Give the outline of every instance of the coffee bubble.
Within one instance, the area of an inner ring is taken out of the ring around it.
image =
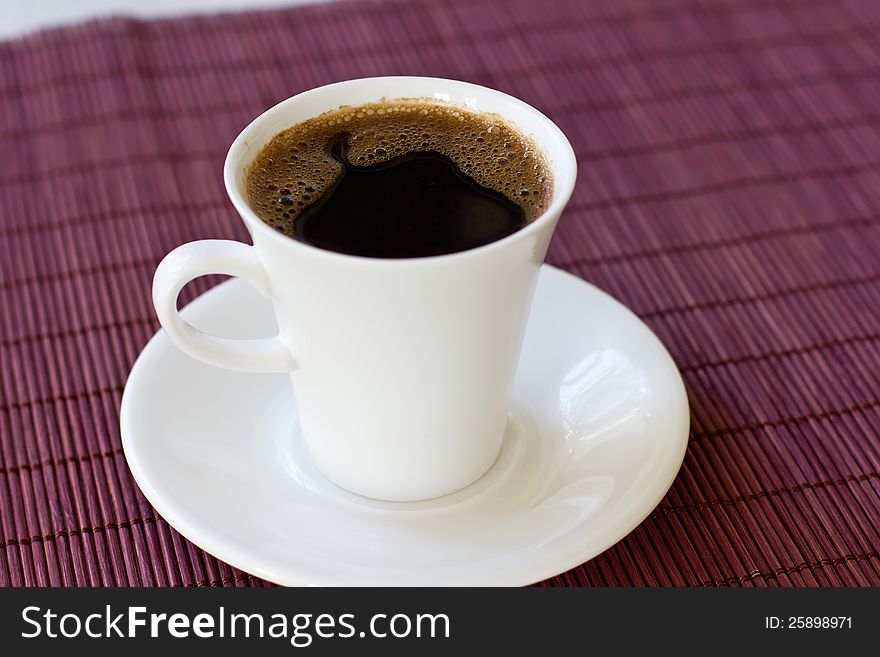
[[[418,99],[405,99],[337,109],[293,126],[277,135],[262,149],[246,172],[246,192],[251,206],[263,221],[289,235],[297,216],[318,199],[333,185],[341,172],[341,166],[330,156],[329,145],[343,133],[347,134],[348,155],[350,162],[372,166],[414,153],[437,152],[451,159],[461,172],[482,186],[502,194],[522,208],[529,222],[542,213],[552,194],[552,181],[547,163],[534,143],[496,115],[469,111],[460,107]]]

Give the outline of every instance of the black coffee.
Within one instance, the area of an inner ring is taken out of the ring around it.
[[[263,221],[297,240],[336,252],[382,258],[420,257],[457,252],[481,246],[511,234],[541,214],[552,193],[552,181],[544,159],[532,143],[495,115],[473,113],[451,106],[406,100],[342,108],[301,123],[277,135],[257,156],[246,174],[246,190],[251,206]]]

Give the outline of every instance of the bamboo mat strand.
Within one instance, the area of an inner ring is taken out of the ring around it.
[[[174,246],[193,239],[248,237],[224,194],[220,172],[226,149],[241,128],[264,109],[299,91],[345,78],[393,74],[435,75],[469,80],[515,94],[548,114],[573,140],[580,170],[577,188],[550,248],[548,260],[614,294],[651,326],[680,365],[691,403],[692,436],[681,473],[661,505],[631,535],[592,561],[541,584],[555,586],[880,586],[880,145],[880,7],[868,0],[595,0],[438,0],[363,0],[267,11],[155,21],[113,18],[0,42],[0,317],[0,586],[263,586],[267,583],[216,560],[182,538],[151,508],[132,481],[119,442],[118,407],[127,372],[157,325],[148,294],[155,265]],[[185,289],[184,302],[218,281],[208,276]]]

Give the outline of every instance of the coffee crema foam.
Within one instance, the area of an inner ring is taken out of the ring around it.
[[[278,134],[262,149],[246,172],[245,183],[249,203],[261,220],[284,233],[292,236],[294,222],[299,214],[332,187],[344,167],[330,155],[330,145],[346,134],[348,160],[355,166],[370,166],[414,153],[437,152],[449,158],[465,174],[482,186],[500,193],[522,208],[529,223],[543,213],[552,195],[552,177],[544,156],[530,139],[522,135],[497,114],[475,112],[425,99],[401,99],[354,106],[344,106],[295,125]]]

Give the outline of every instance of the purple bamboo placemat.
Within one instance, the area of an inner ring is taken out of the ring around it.
[[[243,126],[265,108],[296,92],[339,79],[382,74],[420,74],[459,78],[500,88],[536,105],[557,121],[576,146],[580,168],[578,188],[550,249],[549,260],[611,292],[638,313],[665,342],[682,370],[692,405],[692,438],[680,476],[659,508],[629,537],[587,564],[545,583],[555,585],[847,586],[880,584],[880,49],[880,5],[870,0],[675,0],[626,2],[442,0],[428,4],[388,0],[156,22],[117,19],[46,32],[0,46],[0,585],[263,585],[187,543],[156,514],[134,486],[120,449],[118,409],[123,382],[141,347],[157,328],[148,296],[157,260],[180,242],[207,237],[247,238],[222,188],[220,169],[227,146]],[[186,291],[187,300],[213,282],[202,280]]]

